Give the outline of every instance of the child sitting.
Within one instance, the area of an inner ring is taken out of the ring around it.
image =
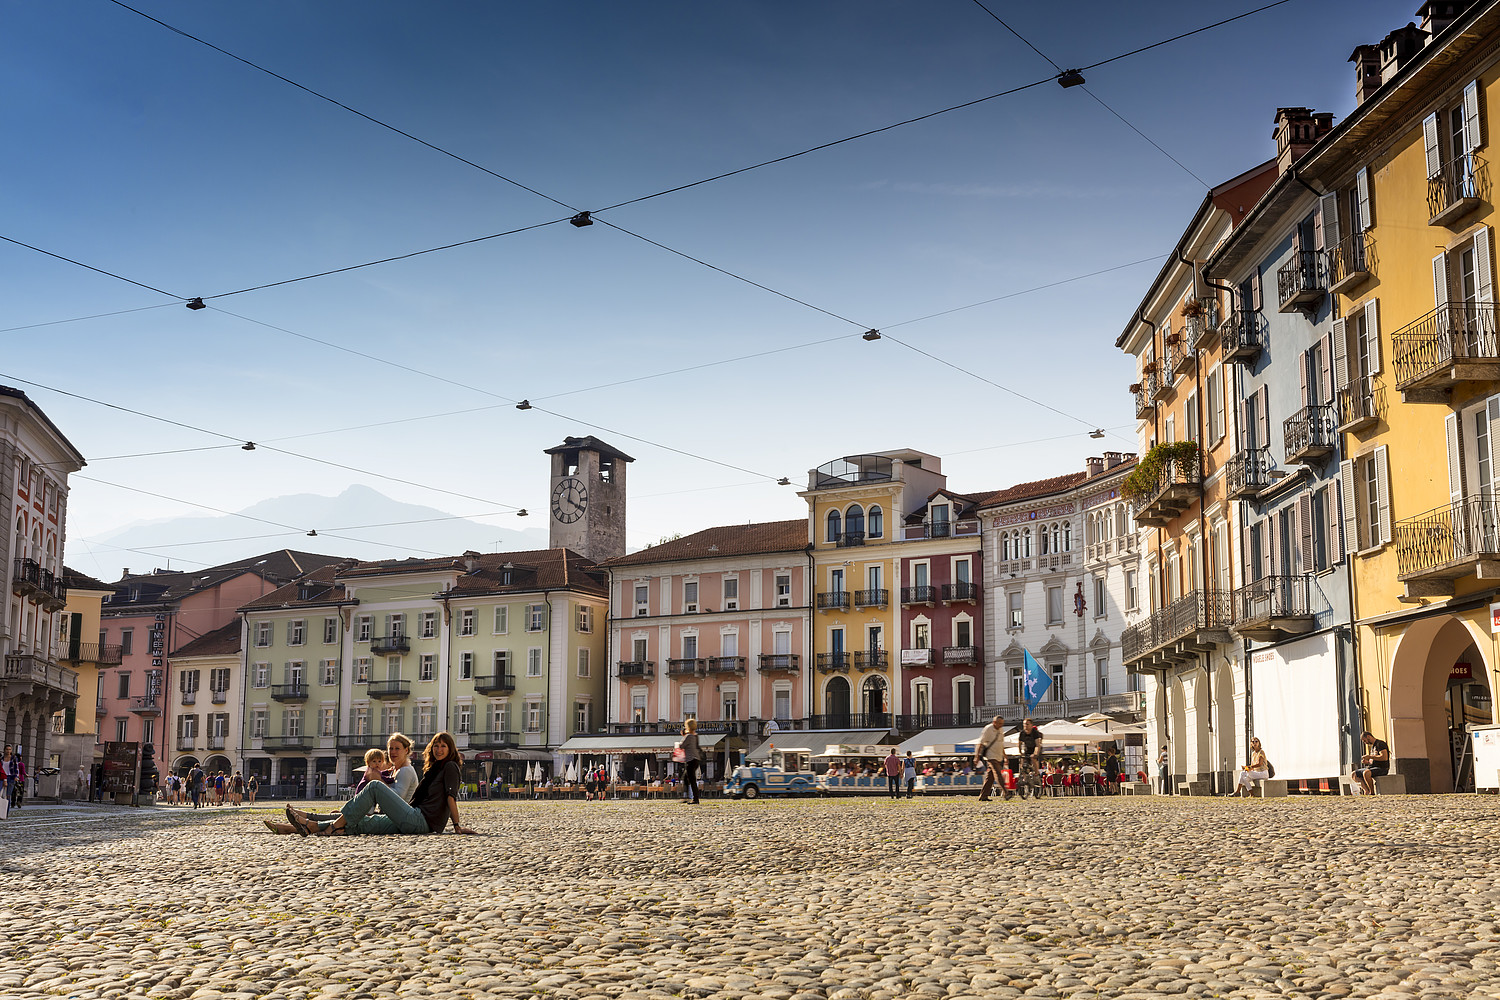
[[[365,758],[365,767],[361,777],[355,787],[356,793],[363,789],[370,781],[382,781],[388,784],[394,784],[393,771],[383,768],[387,761],[385,753],[376,747],[366,751]]]

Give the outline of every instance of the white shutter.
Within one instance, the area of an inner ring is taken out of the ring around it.
[[[1441,170],[1441,163],[1438,140],[1438,126],[1437,115],[1434,113],[1423,119],[1423,129],[1427,174],[1429,178],[1435,177]]]
[[[1483,226],[1475,233],[1474,240],[1476,281],[1477,285],[1477,300],[1481,303],[1491,303],[1493,299],[1493,283],[1491,229],[1487,226]]]
[[[1467,152],[1472,153],[1483,145],[1483,138],[1480,115],[1479,81],[1475,80],[1465,87],[1463,104],[1464,110],[1464,138]]]
[[[1379,521],[1379,539],[1381,543],[1389,543],[1392,539],[1392,528],[1389,472],[1387,452],[1387,446],[1382,445],[1375,450],[1374,459],[1376,470],[1377,506]]]
[[[1347,349],[1346,319],[1335,319],[1332,325],[1331,344],[1334,386],[1335,393],[1341,392],[1348,387],[1350,380]]]
[[[1311,351],[1303,351],[1299,358],[1299,369],[1301,397],[1301,407],[1305,409],[1310,405],[1310,385]]]
[[[1337,247],[1340,241],[1340,227],[1338,215],[1338,195],[1337,192],[1320,196],[1320,215],[1322,222],[1323,246],[1330,249]]]
[[[1357,508],[1354,469],[1354,463],[1350,460],[1342,460],[1339,466],[1339,491],[1343,546],[1346,551],[1356,551],[1361,547],[1356,514]]]
[[[1370,374],[1378,374],[1381,370],[1380,337],[1379,332],[1377,300],[1372,298],[1365,303],[1364,307],[1366,352],[1369,359],[1370,369]]]
[[[1370,229],[1373,225],[1368,168],[1361,168],[1356,175],[1356,184],[1359,219],[1351,221],[1357,232]]]
[[[1487,402],[1488,435],[1490,452],[1491,482],[1488,486],[1491,491],[1493,497],[1500,497],[1500,441],[1497,441],[1497,432],[1500,432],[1500,396],[1490,398]]]
[[[1326,405],[1332,401],[1332,387],[1330,371],[1332,336],[1324,336],[1321,345],[1321,349],[1318,353],[1318,369],[1316,373],[1317,393],[1318,402]]]
[[[1342,560],[1345,547],[1344,529],[1340,506],[1341,488],[1339,480],[1335,479],[1325,490],[1324,519],[1326,526],[1328,542],[1328,566],[1334,565]]]
[[[1449,485],[1450,502],[1456,502],[1463,497],[1463,465],[1459,418],[1457,414],[1449,413],[1444,417],[1447,448],[1447,462]]]
[[[1256,443],[1258,447],[1265,448],[1270,445],[1270,427],[1268,389],[1268,385],[1262,385],[1259,392],[1260,397],[1257,408],[1258,430],[1258,439]]]
[[[1448,281],[1446,257],[1446,252],[1439,252],[1433,259],[1433,282],[1435,306],[1440,309],[1446,305],[1448,300]]]

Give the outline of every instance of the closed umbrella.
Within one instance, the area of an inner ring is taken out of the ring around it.
[[[652,779],[651,759],[649,755],[644,760],[643,774],[645,781],[650,782]]]

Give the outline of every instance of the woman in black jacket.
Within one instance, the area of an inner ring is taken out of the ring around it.
[[[285,810],[289,822],[303,835],[357,834],[366,835],[442,833],[451,818],[455,834],[473,834],[477,831],[460,823],[457,800],[461,779],[461,755],[451,734],[444,731],[435,735],[428,745],[424,756],[426,768],[409,804],[384,782],[372,782],[341,808],[340,815],[330,822],[321,824],[304,813],[289,806]],[[372,812],[377,803],[383,811],[377,815]]]

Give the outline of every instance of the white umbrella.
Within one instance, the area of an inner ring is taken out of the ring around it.
[[[644,763],[643,772],[644,779],[648,782],[652,779],[651,758],[647,756]]]
[[[527,767],[525,781],[528,783],[535,783],[538,779],[536,773],[536,767],[535,762],[530,762]]]

